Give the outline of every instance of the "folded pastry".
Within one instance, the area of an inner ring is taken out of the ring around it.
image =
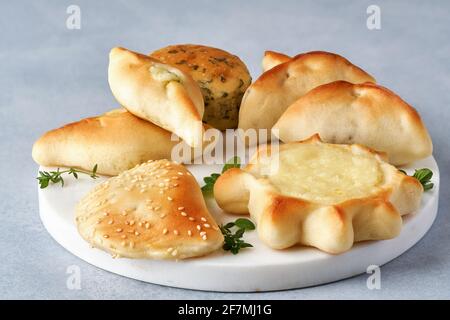
[[[213,218],[207,210],[200,188],[195,179],[184,166],[165,160],[149,161],[149,162],[127,171],[100,184],[80,201],[76,208],[76,222],[80,235],[93,246],[117,256],[132,258],[181,259],[205,255],[221,247],[223,240],[222,234]]]
[[[291,104],[310,90],[320,85],[339,80],[345,80],[354,83],[375,82],[374,78],[361,69],[354,65],[344,58],[336,54],[325,52],[308,52],[310,53],[301,54],[284,63],[265,72],[248,88],[243,98],[239,114],[239,128],[246,129],[271,129],[277,120],[288,107]]]
[[[262,66],[263,72],[264,72],[278,65],[288,61],[292,59],[290,56],[277,52],[273,51],[265,51],[264,56],[262,62]]]
[[[44,166],[52,166],[75,167],[90,170],[97,164],[99,174],[110,175],[116,175],[148,160],[165,159],[170,159],[172,150],[181,141],[172,141],[170,132],[159,127],[150,122],[140,119],[122,108],[111,111],[103,115],[82,120],[48,132],[38,139],[33,147],[32,156],[37,163]],[[185,158],[186,162],[192,159],[194,151],[185,145],[190,152]]]
[[[178,45],[172,45],[159,49],[150,55],[164,63],[174,66],[190,75],[199,84],[205,103],[205,111],[203,115],[203,121],[212,126],[220,130],[224,130],[228,128],[236,128],[238,124],[238,119],[239,107],[244,93],[251,82],[251,77],[245,64],[236,56],[226,51],[216,48],[201,45],[189,44],[182,44]]]
[[[297,244],[312,246],[329,253],[338,254],[350,249],[355,241],[391,239],[400,233],[402,224],[401,216],[412,212],[419,208],[423,187],[416,179],[404,174],[383,160],[383,155],[361,145],[343,145],[322,143],[317,135],[305,141],[282,144],[277,151],[262,145],[251,163],[242,169],[230,169],[218,178],[214,188],[214,195],[220,207],[228,212],[241,214],[249,212],[252,219],[256,222],[258,235],[263,242],[275,249],[287,248]]]
[[[273,133],[285,142],[304,140],[317,132],[325,142],[338,143],[357,143],[365,145],[376,150],[386,152],[390,163],[397,165],[406,164],[431,155],[432,151],[432,142],[425,126],[416,110],[409,105],[398,96],[384,87],[369,83],[361,84],[352,84],[344,81],[340,81],[321,86],[311,91],[299,99],[286,110],[275,125]]]
[[[168,65],[148,56],[133,52],[123,48],[113,48],[110,53],[110,59],[108,73],[109,84],[112,92],[121,105],[137,116],[149,121],[167,130],[175,133],[191,146],[197,146],[201,144],[203,131],[202,120],[204,105],[202,94],[198,85],[189,75],[179,69]]]

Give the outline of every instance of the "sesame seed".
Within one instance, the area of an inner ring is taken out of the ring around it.
[[[168,229],[166,228],[164,230],[163,228],[163,233],[165,236],[168,232]]]
[[[179,235],[179,231],[178,230],[174,230],[173,232],[175,235]]]
[[[140,234],[140,233],[136,231],[134,234],[137,236],[141,235]]]
[[[192,236],[192,231],[190,230],[188,230],[187,234],[188,232],[188,236]]]
[[[122,235],[121,237],[122,239],[126,239],[126,235]]]
[[[102,236],[105,238],[109,238],[109,235],[106,234]]]
[[[195,218],[191,217],[187,218],[191,221],[195,221]]]
[[[133,226],[135,223],[134,219],[133,221],[132,219],[129,223],[130,226]]]
[[[177,252],[176,248],[175,250],[173,250],[171,254],[172,256],[176,256],[178,252]]]
[[[207,232],[204,231],[200,232],[200,236],[204,236],[206,233]]]
[[[110,225],[111,225],[115,222],[113,220],[109,220],[108,223]]]
[[[180,206],[182,207],[178,207],[178,210],[184,210],[184,207]]]
[[[169,253],[173,251],[173,248],[171,247],[170,246],[167,250]]]
[[[173,199],[173,198],[169,196],[168,195],[167,200],[172,201]]]
[[[116,231],[117,232],[119,233],[123,231],[123,229],[121,228],[117,228]]]
[[[208,221],[203,217],[201,217],[201,220],[204,222]]]
[[[210,228],[210,224],[206,223],[202,225],[206,228]]]
[[[146,229],[149,229],[150,228],[150,224],[148,223],[146,223],[145,226]]]
[[[199,225],[196,226],[197,230],[201,230],[201,226]]]
[[[184,174],[181,172],[177,172],[177,174],[181,176],[182,175]]]
[[[187,213],[183,211],[180,213],[180,214],[185,217],[187,216]]]
[[[176,182],[174,185],[173,183],[173,187],[177,187],[178,185]]]
[[[139,227],[142,227],[143,225],[142,221],[141,223],[140,221],[138,224]]]
[[[165,215],[164,213],[160,215],[160,218],[165,218],[166,217],[166,213]]]
[[[161,207],[160,206],[157,206],[153,208],[155,209],[153,210],[158,211]]]
[[[203,240],[207,240],[207,236],[205,235],[203,235],[202,238]]]
[[[110,214],[108,212],[104,212],[103,214],[104,216],[108,216]]]

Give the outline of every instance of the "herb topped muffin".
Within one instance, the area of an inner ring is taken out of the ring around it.
[[[204,98],[205,106],[203,121],[216,128],[222,130],[229,128],[236,128],[238,123],[239,108],[243,95],[247,88],[251,83],[251,77],[246,66],[238,57],[220,49],[200,45],[188,44],[172,45],[153,52],[151,56],[163,62],[174,66],[191,75],[194,80],[199,84]]]

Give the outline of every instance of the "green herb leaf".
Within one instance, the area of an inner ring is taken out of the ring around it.
[[[430,181],[433,175],[433,173],[430,169],[426,168],[421,168],[423,169],[415,169],[415,173],[411,176],[415,178],[422,184],[424,191],[427,191],[433,188],[434,184]],[[408,174],[403,170],[398,170],[405,174]]]
[[[240,218],[235,221],[235,225],[240,228],[246,230],[254,230],[255,228],[255,224],[254,226],[253,222],[247,219]]]
[[[56,169],[58,170],[49,172],[45,171],[39,171],[39,176],[37,177],[41,190],[49,186],[50,182],[54,184],[57,183],[61,183],[61,186],[64,187],[64,180],[62,176],[64,174],[73,175],[78,180],[78,174],[86,174],[90,176],[90,177],[94,179],[98,177],[96,174],[97,170],[97,166],[96,164],[91,172],[85,171],[72,168],[67,169],[69,170],[60,171],[60,167]]]
[[[255,228],[254,224],[250,220],[242,218],[238,218],[235,222],[230,222],[224,225],[221,225],[220,228],[221,231],[224,236],[224,243],[222,247],[224,251],[229,251],[233,254],[238,254],[241,249],[245,248],[254,247],[250,244],[245,242],[242,238],[246,230],[252,230]],[[232,228],[238,228],[233,234]]]
[[[211,196],[213,195],[214,185],[217,180],[220,176],[221,174],[217,173],[213,173],[209,176],[203,178],[205,185],[201,187],[202,192],[204,196]],[[236,156],[226,162],[221,172],[222,173],[223,173],[229,169],[234,168],[240,168],[240,158]]]

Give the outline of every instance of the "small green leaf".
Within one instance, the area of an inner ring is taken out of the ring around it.
[[[249,220],[244,218],[240,218],[235,221],[236,226],[242,229],[247,230],[254,230],[255,228],[255,226],[252,221]]]
[[[430,169],[426,168],[421,168],[423,169],[416,169],[412,177],[416,178],[422,185],[425,192],[433,188],[434,184],[430,182],[431,179],[433,175],[433,173]],[[398,169],[403,173],[407,175],[407,174],[404,170]]]
[[[46,171],[39,171],[39,175],[37,178],[39,182],[40,188],[46,188],[51,183],[55,184],[57,183],[61,183],[61,186],[64,187],[64,180],[62,176],[63,174],[67,174],[72,175],[78,180],[79,173],[90,175],[91,178],[97,178],[96,172],[97,170],[97,165],[95,165],[92,172],[87,172],[82,170],[78,170],[73,168],[68,168],[70,169],[62,171],[58,167],[57,170],[48,172]]]
[[[224,238],[224,243],[222,247],[224,251],[230,251],[233,255],[239,253],[240,249],[252,247],[252,245],[248,243],[244,242],[242,238],[246,230],[254,230],[254,225],[249,219],[240,218],[233,222],[228,222],[227,224],[219,226]],[[236,231],[233,233],[231,228],[235,228]]]
[[[424,169],[419,169],[415,170],[415,172],[413,176],[421,182],[425,182],[430,180],[432,178],[433,174],[433,173],[430,169],[426,168],[422,168]]]

